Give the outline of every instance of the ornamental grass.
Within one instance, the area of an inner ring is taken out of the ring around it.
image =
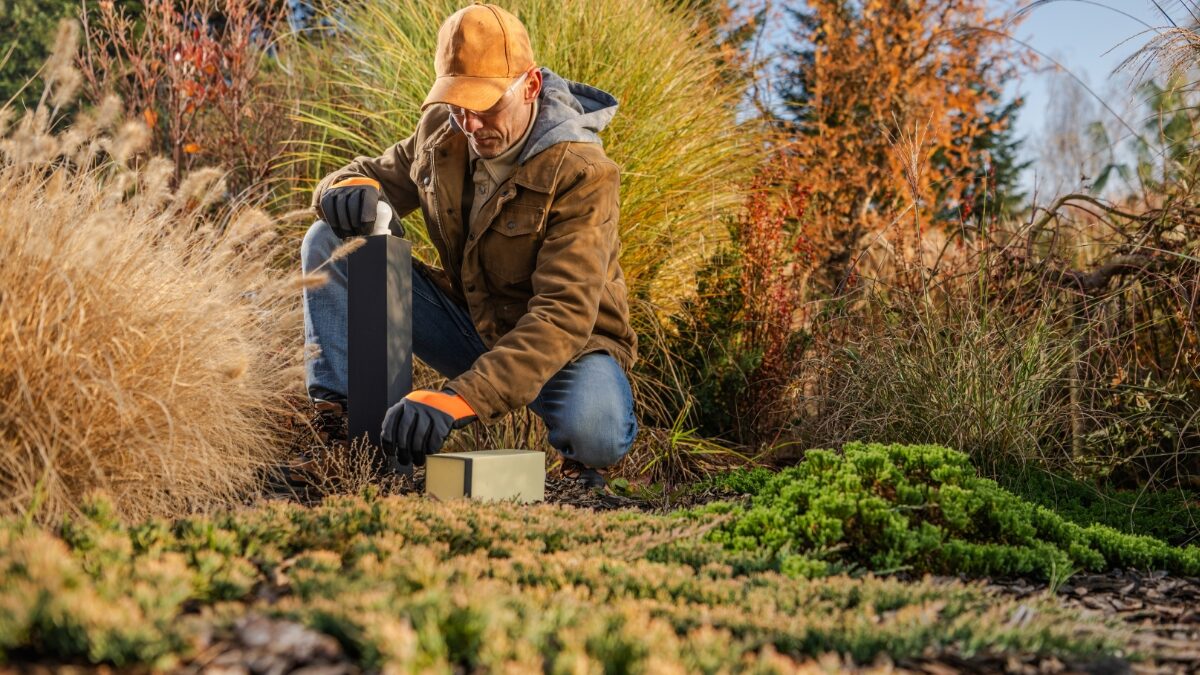
[[[711,32],[699,24],[694,13],[662,3],[622,0],[598,3],[585,0],[520,0],[505,4],[528,28],[537,62],[568,79],[593,85],[613,94],[620,101],[617,115],[602,135],[607,153],[622,169],[621,209],[622,265],[633,297],[669,305],[692,290],[691,281],[703,253],[728,235],[720,219],[741,207],[751,172],[763,152],[761,127],[738,123],[737,112],[745,77],[721,61]],[[308,130],[293,156],[300,191],[306,193],[326,173],[360,154],[375,155],[414,131],[424,97],[435,78],[433,63],[437,32],[443,20],[463,5],[459,0],[384,0],[370,3],[330,3],[338,32],[315,28],[294,46],[295,76],[306,83],[299,113]],[[414,217],[407,230],[417,240],[426,240],[424,224]]]
[[[143,122],[120,120],[121,103],[113,98],[67,122],[56,111],[70,103],[80,76],[71,68],[78,29],[64,23],[39,107],[19,118],[11,108],[1,111],[0,143],[0,359],[0,511],[50,523],[74,511],[88,491],[104,490],[122,517],[176,514],[233,503],[256,483],[256,469],[277,456],[282,438],[279,423],[303,380],[299,363],[301,329],[297,298],[304,281],[271,270],[270,261],[278,254],[275,221],[254,208],[229,209],[214,217],[212,203],[225,193],[221,171],[197,170],[172,187],[170,161],[141,156],[150,135]]]

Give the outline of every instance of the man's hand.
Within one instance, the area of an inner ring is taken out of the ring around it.
[[[444,443],[451,430],[464,427],[476,420],[476,413],[461,396],[449,391],[437,392],[426,390],[419,390],[411,393],[387,411],[383,423],[381,438],[384,450],[395,453],[400,464],[424,465],[426,455],[438,452]]]
[[[376,217],[376,211],[379,200],[380,183],[368,177],[354,177],[337,182],[325,190],[321,196],[320,207],[325,220],[339,238],[345,239],[350,237],[367,235],[372,231]]]

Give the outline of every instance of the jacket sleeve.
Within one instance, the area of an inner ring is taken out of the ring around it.
[[[410,178],[410,169],[414,151],[417,146],[417,132],[395,144],[381,155],[377,157],[358,156],[346,166],[324,177],[313,191],[312,206],[323,219],[324,215],[320,209],[320,200],[325,190],[332,185],[350,177],[369,177],[379,182],[384,197],[398,217],[403,217],[420,206],[417,187]]]
[[[609,161],[587,164],[558,194],[548,216],[546,231],[531,279],[533,294],[525,315],[463,374],[446,385],[465,399],[485,424],[493,423],[512,410],[532,402],[547,381],[564,367],[585,346],[596,321],[610,258],[618,244],[619,174],[617,166]]]

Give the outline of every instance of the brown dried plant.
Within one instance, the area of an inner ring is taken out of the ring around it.
[[[289,119],[289,81],[271,55],[275,53],[276,30],[283,20],[285,2],[246,0],[147,0],[139,16],[130,15],[120,3],[101,0],[92,11],[83,13],[86,49],[81,56],[75,82],[95,102],[114,92],[123,99],[126,113],[147,123],[155,151],[168,155],[174,166],[173,181],[177,185],[187,171],[206,164],[216,164],[229,171],[229,186],[233,194],[261,198],[268,195],[278,154],[296,126]]]
[[[200,215],[224,182],[219,171],[199,171],[184,179],[178,192],[170,190],[171,161],[140,157],[149,137],[141,121],[116,123],[111,103],[82,115],[62,133],[50,132],[54,117],[43,103],[0,139],[0,293],[0,513],[20,513],[44,523],[76,511],[84,494],[97,488],[108,493],[122,516],[170,515],[233,503],[255,485],[257,468],[275,459],[283,444],[277,421],[290,414],[287,397],[298,393],[301,328],[296,280],[271,268],[270,261],[279,254],[274,221],[261,211],[245,208],[216,223]],[[54,63],[70,63],[74,32],[65,30]],[[49,75],[66,84],[75,80],[55,68]]]

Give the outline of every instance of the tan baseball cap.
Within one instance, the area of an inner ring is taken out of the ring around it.
[[[527,30],[514,15],[495,5],[477,2],[456,12],[447,19],[439,30],[435,61],[436,80],[422,105],[422,109],[436,103],[444,103],[475,111],[483,111],[493,106],[517,77],[535,65]]]

